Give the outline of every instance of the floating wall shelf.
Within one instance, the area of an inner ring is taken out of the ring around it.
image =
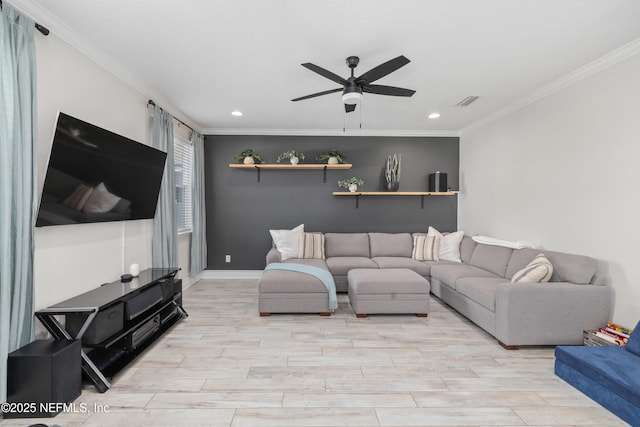
[[[257,182],[260,182],[260,172],[262,169],[269,170],[323,170],[323,182],[326,182],[326,170],[347,170],[351,168],[353,164],[299,164],[295,165],[291,164],[252,164],[248,165],[242,164],[229,164],[230,168],[249,170],[257,170]]]
[[[444,192],[384,192],[355,192],[333,192],[332,194],[335,196],[355,196],[356,202],[356,208],[360,207],[359,206],[359,200],[360,196],[421,196],[421,208],[424,209],[424,196],[452,196],[458,193],[454,191]]]

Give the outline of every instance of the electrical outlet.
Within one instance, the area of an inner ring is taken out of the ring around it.
[[[225,261],[226,263],[230,263],[231,261],[231,255],[227,254],[226,256],[225,254]]]

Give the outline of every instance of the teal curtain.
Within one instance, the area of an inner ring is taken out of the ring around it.
[[[191,140],[193,145],[193,171],[192,206],[193,210],[192,215],[192,228],[190,258],[191,260],[190,270],[192,277],[205,269],[207,264],[206,230],[205,211],[205,188],[204,165],[204,138],[200,133],[193,131]]]
[[[35,176],[36,168],[36,69],[34,38],[34,23],[3,1],[0,14],[0,402],[5,402],[7,381],[6,362],[8,353],[31,342],[34,334],[33,297],[33,239],[36,204]]]
[[[151,131],[151,146],[167,153],[165,167],[155,215],[153,222],[152,249],[152,261],[153,267],[161,268],[178,267],[177,246],[177,227],[174,161],[174,149],[173,116],[154,104]]]

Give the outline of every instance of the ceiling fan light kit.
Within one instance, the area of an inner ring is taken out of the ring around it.
[[[346,104],[358,104],[361,102],[362,98],[362,94],[358,92],[348,92],[343,94],[342,99],[343,103]]]
[[[323,68],[311,63],[303,63],[302,66],[334,82],[342,85],[342,88],[332,89],[316,93],[293,99],[294,102],[341,91],[343,92],[342,101],[345,106],[345,112],[347,113],[355,111],[356,107],[362,100],[363,93],[369,93],[390,96],[410,97],[416,92],[413,90],[390,86],[370,84],[375,81],[397,70],[410,62],[407,58],[401,55],[384,63],[379,65],[368,71],[358,77],[354,77],[354,70],[357,66],[360,59],[356,56],[350,56],[345,60],[351,72],[350,78],[345,79]]]

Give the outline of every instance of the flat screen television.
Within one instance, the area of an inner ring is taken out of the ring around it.
[[[127,220],[149,219],[154,217],[167,153],[59,112],[36,222],[37,227],[45,226]]]

